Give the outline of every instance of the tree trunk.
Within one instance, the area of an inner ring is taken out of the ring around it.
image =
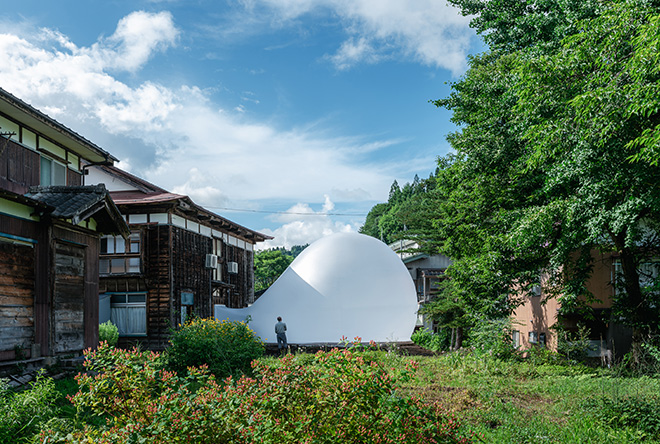
[[[648,308],[641,290],[637,259],[634,254],[629,248],[624,247],[619,250],[624,282],[624,289],[626,293],[627,303],[631,317],[627,322],[633,326],[632,349],[634,364],[639,364],[640,360],[640,347],[644,339],[650,319],[647,318],[651,312]]]
[[[456,334],[454,350],[458,350],[462,347],[463,337],[463,329],[462,327],[458,327],[457,329],[456,327]]]

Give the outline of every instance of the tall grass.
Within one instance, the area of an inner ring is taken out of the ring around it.
[[[654,377],[623,377],[618,369],[594,368],[583,365],[523,360],[500,360],[468,353],[454,353],[436,357],[416,357],[419,364],[417,378],[408,384],[404,389],[440,403],[453,410],[457,418],[488,443],[596,443],[612,442],[621,443],[660,442],[660,380]]]

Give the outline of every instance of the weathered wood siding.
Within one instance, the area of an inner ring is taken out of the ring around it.
[[[50,231],[47,225],[0,214],[0,233],[32,240],[33,244],[32,251],[33,268],[30,272],[32,277],[33,287],[33,310],[34,342],[41,345],[40,354],[45,355],[49,352],[49,330],[50,326],[49,303],[49,279],[51,275],[49,271],[50,266],[49,245],[48,240]],[[22,267],[0,271],[2,278],[16,279],[25,282],[27,269],[23,268],[26,264],[24,262]],[[13,344],[10,352],[0,351],[0,360],[14,359]],[[4,344],[4,335],[0,340],[0,344]],[[29,347],[32,344],[25,344]],[[27,250],[22,251],[27,254]]]
[[[74,338],[71,330],[67,331],[67,327],[53,326],[53,341],[56,345],[56,352],[61,352],[67,338],[71,339],[69,351],[75,351],[90,347],[96,347],[98,343],[99,296],[99,285],[98,281],[99,239],[96,234],[82,230],[78,231],[62,226],[56,226],[53,230],[54,243],[54,260],[60,259],[59,264],[54,266],[53,315],[54,324],[57,324],[57,316],[71,327],[75,325],[82,330],[83,346],[79,348],[79,340]],[[82,310],[83,322],[79,323],[79,315],[66,314],[61,311],[58,315],[58,302],[64,306],[69,306],[71,310],[79,311],[82,303]],[[61,339],[65,342],[58,341],[58,334],[62,334]]]
[[[230,284],[230,288],[225,294],[225,299],[224,304],[232,308],[243,308],[253,301],[253,253],[244,249],[229,245],[224,245],[224,261],[223,265],[224,269],[223,274],[225,277],[226,282]],[[238,274],[229,274],[227,265],[230,261],[238,263]]]
[[[34,275],[35,255],[34,246],[22,245],[0,240],[0,351],[5,359],[14,359],[14,347],[19,347],[23,350],[29,349],[34,340]]]
[[[10,140],[4,152],[0,158],[0,187],[19,194],[25,194],[28,190],[29,186],[39,185],[40,179],[39,175],[40,161],[40,155]],[[0,139],[0,150],[6,141]]]
[[[85,322],[84,311],[85,307],[84,294],[85,250],[78,246],[57,242],[55,248],[55,279],[53,305],[54,347],[54,353],[60,353],[83,350],[85,345],[84,330]]]
[[[67,185],[70,186],[81,186],[82,184],[82,174],[67,168]]]
[[[193,312],[200,317],[208,317],[213,316],[213,311],[210,293],[210,271],[205,268],[206,255],[212,251],[211,239],[202,235],[176,227],[172,227],[173,281],[173,293],[175,316],[175,321],[180,321],[181,307],[181,292],[185,291],[194,293],[194,301]]]
[[[142,243],[144,261],[142,270],[146,277],[148,286],[147,305],[147,345],[150,350],[161,350],[167,347],[170,329],[174,324],[171,296],[171,285],[170,270],[172,262],[170,249],[172,232],[172,227],[165,225],[148,226],[142,237]]]

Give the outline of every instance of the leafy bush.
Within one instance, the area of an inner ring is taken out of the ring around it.
[[[509,359],[520,356],[515,346],[512,335],[513,331],[512,322],[510,318],[502,318],[493,320],[487,319],[480,319],[470,331],[470,343],[474,349],[475,354],[481,356],[488,356],[500,359]]]
[[[9,388],[4,380],[0,380],[0,443],[17,443],[29,442],[32,438],[48,420],[56,414],[57,410],[56,404],[61,396],[57,391],[53,380],[44,376],[40,375],[30,385],[27,389],[16,393]]]
[[[447,345],[445,339],[438,334],[436,334],[427,329],[419,329],[414,332],[411,336],[411,340],[416,344],[427,349],[437,352],[447,349]]]
[[[228,388],[226,396],[232,400],[231,405],[240,405],[239,409],[219,413],[227,423],[240,423],[238,441],[247,442],[380,443],[414,443],[427,442],[450,443],[468,443],[469,439],[461,435],[459,425],[435,405],[397,396],[394,390],[399,384],[410,379],[415,366],[412,362],[398,371],[389,370],[377,361],[366,362],[362,353],[335,349],[329,352],[317,352],[313,365],[300,365],[295,357],[290,355],[270,366],[261,361],[254,361],[256,378],[242,380]],[[259,417],[253,421],[247,420],[250,416],[247,412],[259,412]]]
[[[209,369],[216,377],[221,378],[231,375],[238,376],[244,373],[249,373],[251,361],[263,355],[264,351],[264,346],[261,340],[248,326],[246,322],[235,322],[227,320],[219,321],[213,318],[193,318],[186,322],[179,330],[173,331],[166,355],[169,368],[180,373],[185,372],[188,367],[207,365]]]
[[[561,355],[570,361],[577,362],[583,362],[587,360],[588,354],[591,348],[591,343],[589,337],[590,331],[585,325],[579,325],[577,331],[573,332],[565,330],[560,322],[551,327],[556,331],[557,337],[557,353]]]
[[[40,437],[41,444],[92,442],[102,444],[135,442],[146,443],[178,442],[183,443],[314,443],[413,443],[426,442],[449,443],[469,443],[470,439],[461,435],[459,425],[435,406],[395,395],[394,390],[399,382],[410,378],[413,367],[409,366],[393,373],[377,362],[366,363],[361,354],[347,350],[316,353],[312,365],[301,365],[293,354],[272,362],[254,361],[254,379],[244,376],[236,380],[230,377],[221,386],[205,368],[189,370],[187,377],[179,377],[175,373],[162,369],[159,354],[117,350],[104,344],[95,352],[87,351],[87,369],[98,375],[81,374],[77,377],[81,390],[71,399],[78,410],[112,418],[106,425],[95,427],[89,425],[67,434],[53,430],[44,430]]]
[[[118,328],[110,321],[105,322],[99,325],[99,342],[107,341],[109,345],[114,346],[117,344],[119,336]]]

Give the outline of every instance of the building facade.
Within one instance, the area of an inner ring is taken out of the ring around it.
[[[612,312],[612,301],[617,289],[616,276],[620,271],[620,262],[615,254],[593,251],[594,265],[593,272],[587,283],[587,289],[594,297],[595,301],[588,304],[589,315],[582,313],[569,314],[565,313],[560,316],[561,304],[548,286],[546,278],[541,273],[540,284],[523,296],[524,302],[513,312],[513,339],[516,346],[525,349],[536,346],[546,347],[552,350],[557,350],[558,334],[575,335],[582,326],[588,335],[589,345],[588,356],[601,357],[610,359],[615,356],[623,356],[631,347],[632,330],[620,324]],[[657,274],[657,266],[650,263],[648,269]]]
[[[418,304],[420,308],[426,303],[432,301],[435,297],[439,289],[439,284],[445,277],[445,271],[452,262],[448,257],[440,254],[432,255],[419,252],[419,246],[414,240],[400,240],[389,245],[398,254],[408,270],[415,285],[417,296]],[[436,330],[433,320],[429,317],[425,315],[419,314],[417,326],[426,328],[432,331]]]
[[[27,360],[38,361],[65,355],[75,355],[98,343],[98,273],[100,237],[104,235],[128,236],[128,228],[105,188],[101,186],[82,186],[84,164],[104,162],[110,164],[116,160],[110,154],[21,100],[0,88],[0,361]]]
[[[85,179],[86,183],[103,183],[111,190],[110,194],[132,231],[127,239],[110,235],[102,238],[100,249],[100,294],[101,322],[111,320],[120,330],[120,345],[137,343],[154,351],[166,348],[170,331],[192,315],[202,317],[214,316],[214,305],[223,305],[233,308],[245,307],[254,301],[254,245],[270,237],[236,224],[195,204],[189,197],[172,193],[113,166],[91,166]]]

